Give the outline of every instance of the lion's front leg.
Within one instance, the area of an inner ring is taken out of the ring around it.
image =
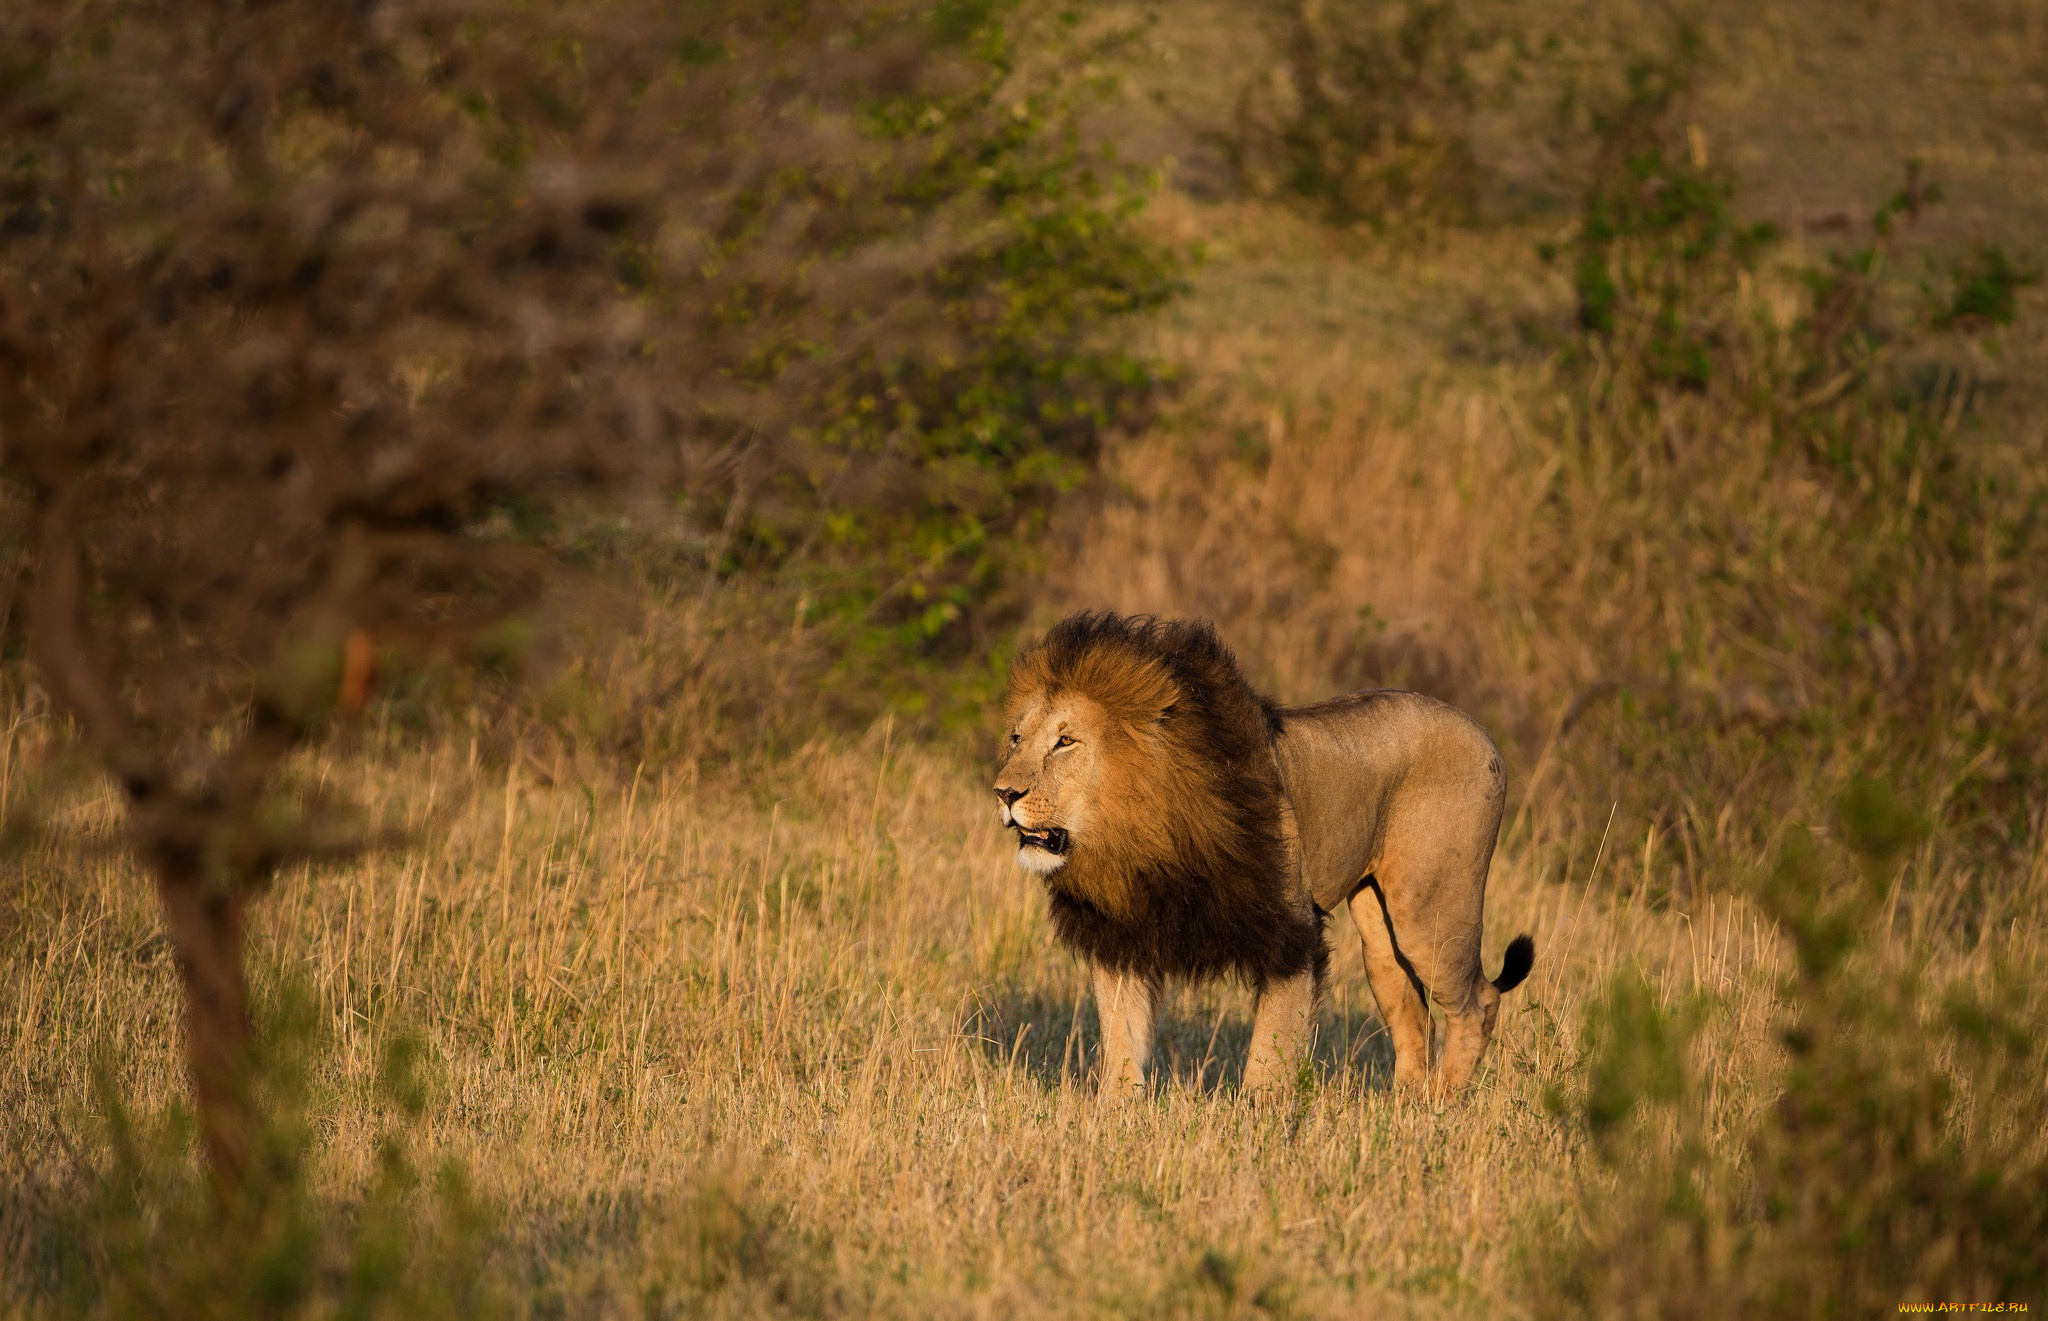
[[[1093,983],[1101,1030],[1102,1047],[1099,1095],[1105,1100],[1135,1095],[1142,1091],[1155,1040],[1155,1016],[1163,985],[1156,979],[1114,970],[1098,963],[1092,966]]]
[[[1314,971],[1306,970],[1293,976],[1271,980],[1260,988],[1254,1017],[1253,1036],[1243,1082],[1245,1090],[1258,1090],[1285,1082],[1292,1076],[1305,1051],[1308,1031],[1313,1015],[1316,990]]]

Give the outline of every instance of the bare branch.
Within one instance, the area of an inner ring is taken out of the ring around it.
[[[35,542],[39,569],[29,587],[27,617],[30,653],[47,689],[60,706],[78,721],[132,799],[143,799],[162,785],[162,774],[134,744],[131,723],[119,704],[100,651],[87,637],[82,617],[84,604],[79,548],[73,524],[74,498],[68,490],[49,499],[36,524]]]

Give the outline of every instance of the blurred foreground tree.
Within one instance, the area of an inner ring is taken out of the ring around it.
[[[276,4],[23,0],[0,13],[0,517],[22,552],[6,575],[24,608],[0,614],[126,797],[129,841],[152,875],[183,983],[188,1059],[206,1154],[224,1190],[241,1178],[250,1123],[238,1064],[249,1029],[242,956],[244,909],[282,866],[373,842],[289,783],[287,759],[367,700],[373,635],[452,649],[523,600],[543,566],[489,514],[574,490],[649,491],[726,479],[746,463],[803,478],[917,452],[935,426],[888,383],[944,381],[965,362],[1030,362],[1014,296],[1019,243],[1067,245],[1085,259],[1095,202],[1042,184],[1075,154],[1047,137],[996,6],[833,0],[801,5],[315,0]],[[1092,269],[1079,261],[1050,310],[1070,337],[1093,315],[1155,297],[1157,270]],[[835,410],[876,392],[900,400],[892,415],[851,426]],[[1002,460],[1027,465],[1029,436]]]

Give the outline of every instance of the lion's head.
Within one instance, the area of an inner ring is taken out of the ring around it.
[[[1045,879],[1062,936],[1115,964],[1160,965],[1159,971],[1217,971],[1232,965],[1258,976],[1269,961],[1261,951],[1239,951],[1206,927],[1234,927],[1291,903],[1281,819],[1283,797],[1271,745],[1279,713],[1246,682],[1229,652],[1206,623],[1086,613],[1070,616],[1017,658],[1005,706],[1006,756],[995,783],[1003,823],[1019,832],[1018,862]]]

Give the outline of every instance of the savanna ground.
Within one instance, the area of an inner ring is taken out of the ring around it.
[[[1184,382],[1153,426],[1108,442],[1097,479],[1057,511],[1032,583],[1034,625],[1080,604],[1212,617],[1260,683],[1288,701],[1389,682],[1458,700],[1493,727],[1513,767],[1510,810],[1488,892],[1486,960],[1526,929],[1539,953],[1469,1097],[1448,1107],[1388,1092],[1391,1060],[1342,914],[1311,1065],[1283,1097],[1240,1097],[1250,997],[1235,987],[1176,990],[1165,1010],[1155,1096],[1105,1112],[1087,1082],[1095,1034],[1082,968],[1050,943],[1041,897],[995,826],[982,758],[995,733],[888,715],[863,733],[823,728],[777,753],[615,760],[564,738],[511,739],[391,718],[295,768],[307,787],[353,783],[371,819],[415,832],[416,848],[292,875],[256,910],[257,985],[271,1009],[298,1003],[315,1042],[302,1097],[312,1196],[352,1217],[394,1131],[419,1163],[465,1170],[485,1309],[521,1315],[1524,1315],[1573,1305],[1548,1263],[1576,1251],[1630,1270],[1612,1211],[1657,1162],[1604,1147],[1575,1111],[1594,1047],[1585,1024],[1617,973],[1639,968],[1658,1006],[1704,1017],[1686,1053],[1691,1118],[1657,1121],[1731,1172],[1769,1160],[1754,1134],[1779,1095],[1801,951],[1765,888],[1793,821],[1837,837],[1836,795],[1853,776],[1904,776],[1921,827],[1869,852],[1887,864],[1847,959],[1874,981],[1991,995],[2029,1032],[2038,1106],[2048,834],[2039,784],[2046,565],[1987,544],[1928,578],[1879,584],[1889,608],[1845,633],[1824,608],[1881,570],[1811,538],[1847,497],[1815,478],[1779,475],[1751,416],[1711,393],[1663,411],[1664,486],[1563,445],[1573,389],[1551,331],[1572,321],[1570,282],[1535,250],[1568,226],[1538,199],[1479,222],[1379,237],[1216,185],[1223,167],[1184,120],[1209,113],[1252,35],[1225,8],[1170,7],[1133,80],[1168,92],[1169,115],[1135,92],[1111,117],[1129,152],[1175,156],[1145,224],[1206,251],[1185,295],[1134,334]],[[1726,152],[1746,182],[1738,209],[1779,223],[1802,262],[1918,158],[1949,195],[1915,229],[1929,253],[2048,233],[2048,19],[2021,3],[1943,12],[1877,4],[1749,6],[1723,24],[1692,126],[1703,154]],[[145,1129],[181,1095],[172,969],[146,888],[110,850],[111,792],[76,790],[0,895],[4,1307],[44,1316],[71,1296],[81,1196],[106,1161],[96,1069]],[[2029,510],[2048,438],[2048,358],[2037,286],[2010,328],[1943,353],[1935,433],[1982,455]],[[21,680],[9,680],[0,816],[60,750],[65,731]],[[715,647],[714,596],[690,589],[658,608],[677,645]],[[425,1107],[413,1118],[389,1084],[389,1041],[407,1032],[424,1044]],[[1654,723],[1680,730],[1665,761],[1632,746]],[[1992,1148],[2041,1155],[1991,1114]],[[1972,634],[1972,601],[2015,605]],[[1697,1296],[1666,1314],[1722,1312]]]

